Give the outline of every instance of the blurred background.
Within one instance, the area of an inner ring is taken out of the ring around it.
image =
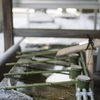
[[[57,8],[53,9],[41,8],[42,7],[38,8],[38,7],[36,8],[32,7],[32,2],[35,0],[13,0],[13,10],[12,8],[13,16],[13,28],[22,28],[39,29],[71,29],[88,30],[92,30],[97,29],[95,30],[100,30],[100,10],[97,10],[97,19],[96,26],[93,24],[95,24],[94,19],[95,21],[95,16],[94,9],[85,9],[67,8]],[[27,37],[24,41],[24,42],[36,44],[37,43],[45,43],[47,44],[52,43],[56,43],[69,44],[73,42],[80,42],[88,40],[86,39],[78,39],[70,38],[72,39],[64,38],[52,38],[54,37],[46,38],[35,38],[30,37],[30,38]],[[0,0],[0,39],[1,43],[0,54],[3,54],[4,50],[4,43],[3,30],[3,26],[2,9],[2,0]],[[23,37],[15,37],[14,39],[14,43],[16,43]],[[88,1],[86,0],[74,0],[75,1]],[[98,1],[96,0],[87,0],[93,2]],[[41,0],[44,2],[47,0]],[[49,1],[52,2],[52,1],[53,0]],[[70,1],[74,1],[72,0],[70,0]],[[65,1],[67,0],[62,0]],[[61,0],[58,0],[59,1]]]

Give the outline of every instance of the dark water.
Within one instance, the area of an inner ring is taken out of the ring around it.
[[[35,100],[75,100],[75,88],[74,84],[65,84],[63,85],[49,86],[45,86],[33,87],[29,88],[17,89],[17,90],[22,92],[30,96]],[[18,83],[17,81],[17,85],[24,85],[28,84],[41,83],[45,83],[46,79],[51,75],[52,75],[51,73],[48,73],[44,74],[40,74],[28,75],[24,75],[19,81]],[[47,70],[47,69],[49,70],[54,69],[54,65],[47,66],[49,67],[46,69],[46,68],[43,63],[43,66],[41,65],[41,69],[36,68],[36,65],[33,70],[33,68],[28,68],[27,71],[31,71],[35,70],[33,71],[44,70],[44,69]],[[42,68],[43,67],[43,69]]]

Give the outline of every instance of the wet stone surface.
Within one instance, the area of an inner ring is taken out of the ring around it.
[[[33,98],[33,100],[75,100],[75,86],[73,85],[69,85],[71,86],[66,87],[59,85],[55,86],[44,86],[40,87],[26,88],[23,92]]]
[[[52,86],[52,88],[51,87],[46,87],[44,88],[48,88],[48,91],[35,91],[31,92],[30,96],[33,97],[34,100],[75,100],[75,87],[76,86],[72,85],[68,87],[56,86]],[[52,90],[51,92],[50,89],[51,88]]]

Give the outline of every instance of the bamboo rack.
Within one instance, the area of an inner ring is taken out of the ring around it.
[[[17,54],[21,55],[19,54],[23,54],[35,52],[39,52],[51,50],[56,49],[61,49],[67,47],[69,47],[77,45],[78,44],[74,44],[67,46],[67,45],[62,47],[50,48],[46,49],[36,50],[26,51],[22,51],[24,52],[18,51]]]
[[[1,89],[10,90],[11,89],[24,88],[32,87],[43,86],[48,86],[57,85],[64,84],[73,83],[77,83],[77,81],[62,81],[64,82],[60,82],[48,83],[38,83],[32,84],[21,86],[15,86],[3,88],[0,88]]]
[[[53,61],[57,60],[57,61],[69,59],[69,57],[65,58],[61,58],[53,59],[46,60],[34,61],[27,62],[17,63],[7,63],[6,66],[16,65],[29,64],[35,63],[39,63],[42,62],[40,63],[44,62]]]
[[[16,53],[20,55],[23,54],[35,52],[39,52],[51,50],[64,48],[65,46],[61,47],[53,48],[46,49],[34,50],[26,51],[20,52],[22,51],[19,51]]]
[[[42,51],[47,51],[49,52],[38,53],[34,54],[30,54],[24,55],[16,56],[16,58],[22,58],[27,57],[38,56],[50,54],[55,54],[59,51],[51,51],[53,52],[47,50],[49,50],[54,49],[52,48],[51,48],[49,49],[39,50]],[[17,52],[22,54],[23,53],[27,53],[32,52],[34,51],[28,51],[24,52]],[[71,46],[67,46],[67,47],[76,46],[78,44],[72,44]],[[62,49],[64,47],[58,47],[60,48],[55,48],[56,49]],[[36,50],[36,52],[37,52],[37,51]]]
[[[19,75],[23,75],[36,74],[49,73],[58,73],[70,71],[71,70],[52,70],[48,71],[35,71],[29,72],[17,73],[5,73],[4,76],[10,76]]]
[[[56,51],[51,51],[53,52],[49,51],[51,52],[47,52],[37,53],[24,55],[16,56],[16,58],[23,58],[27,57],[38,56],[50,54],[56,54],[58,52]]]

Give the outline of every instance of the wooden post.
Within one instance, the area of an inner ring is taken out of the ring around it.
[[[0,32],[2,32],[2,0],[0,0]]]
[[[94,30],[96,30],[97,24],[97,17],[98,9],[94,9]]]
[[[27,14],[26,12],[27,18],[27,26],[29,29],[30,25],[30,19],[29,15],[30,17],[29,8],[27,8]]]
[[[3,14],[3,22],[4,36],[4,41],[5,51],[14,44],[13,35],[12,28],[13,30],[12,17],[12,0],[2,0]]]
[[[96,71],[100,71],[100,46],[99,49],[97,59],[97,64]]]
[[[86,64],[90,78],[93,79],[93,71],[94,73],[93,68],[94,70],[93,65],[93,51],[91,47],[91,45],[88,50],[86,52]],[[94,87],[94,82],[92,80],[91,82],[91,86],[92,90],[94,90],[93,85]]]

